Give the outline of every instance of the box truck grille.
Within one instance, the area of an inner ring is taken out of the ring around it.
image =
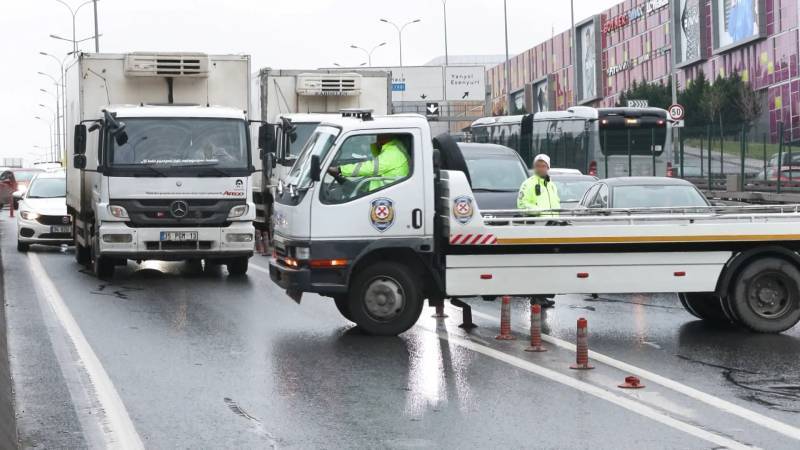
[[[125,73],[129,76],[186,77],[204,77],[208,76],[208,56],[204,54],[188,53],[160,54],[153,54],[133,53],[126,56],[125,61]]]
[[[361,75],[344,73],[342,74],[302,74],[298,76],[297,88],[296,90],[298,95],[313,96],[355,96],[360,95],[361,87]]]

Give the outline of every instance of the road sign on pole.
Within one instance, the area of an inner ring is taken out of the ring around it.
[[[430,103],[426,103],[426,115],[430,117],[439,117],[440,113],[440,110],[439,103],[429,102]]]
[[[685,114],[685,110],[683,106],[678,103],[671,105],[668,111],[671,119],[674,121],[679,121],[684,119]]]
[[[631,100],[627,100],[627,107],[632,108],[645,108],[649,107],[649,103],[648,100],[644,99],[633,99]]]

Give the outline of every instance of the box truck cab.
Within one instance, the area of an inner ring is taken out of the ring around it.
[[[255,207],[252,200],[253,144],[250,138],[248,116],[249,56],[210,56],[202,54],[133,54],[124,55],[82,54],[67,72],[68,121],[73,143],[68,160],[67,183],[68,210],[73,219],[77,261],[92,267],[99,278],[112,277],[115,266],[126,264],[127,260],[204,260],[226,264],[230,275],[244,275],[253,252]]]

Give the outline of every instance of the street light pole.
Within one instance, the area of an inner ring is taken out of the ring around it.
[[[58,85],[56,84],[57,89],[55,95],[49,91],[45,89],[40,89],[41,92],[48,94],[53,96],[56,102],[55,120],[57,141],[57,148],[61,151],[61,141],[62,137],[61,130],[61,118],[60,99],[58,93]],[[43,107],[47,107],[43,104],[39,105]],[[50,109],[49,107],[46,108]]]
[[[73,53],[78,51],[77,45],[79,41],[77,40],[76,35],[76,18],[77,14],[82,7],[86,5],[91,3],[95,3],[95,30],[97,30],[96,0],[88,0],[78,6],[77,8],[73,9],[69,4],[62,0],[54,0],[57,2],[65,6],[69,11],[72,17],[72,33]],[[99,46],[97,31],[95,31],[96,46]]]
[[[412,21],[405,23],[402,27],[395,24],[395,23],[388,20],[383,17],[380,21],[391,25],[395,27],[398,33],[399,43],[399,59],[400,67],[403,68],[402,47],[402,32],[408,25],[416,23],[421,22],[421,19],[416,19]]]
[[[97,0],[93,0],[94,12],[94,32],[95,48],[95,52],[98,53],[100,52],[99,47],[99,32],[98,17]]]
[[[442,0],[443,8],[444,31],[445,57],[445,66],[449,65],[448,43],[447,28],[447,11],[446,4],[447,0]]]
[[[48,121],[39,116],[34,116],[34,118],[42,121],[46,123],[47,123],[49,132],[50,143],[50,147],[51,157],[54,147],[53,142],[53,138],[52,127]]]
[[[368,66],[372,68],[372,64],[371,59],[373,53],[376,49],[386,45],[386,41],[381,43],[375,46],[370,50],[354,45],[350,45],[350,48],[357,49],[362,51],[367,55],[368,59]]]
[[[510,62],[509,51],[508,28],[507,1],[508,0],[504,0],[504,18],[505,40],[505,74],[506,96],[506,115],[511,115],[512,111],[512,105],[510,89]]]
[[[66,91],[66,84],[65,61],[71,56],[75,54],[75,52],[70,52],[66,54],[64,58],[60,60],[55,56],[46,52],[39,52],[40,55],[47,56],[55,60],[58,65],[60,70],[62,106],[62,124],[64,132],[62,149],[66,150],[67,146],[66,137],[67,126],[66,111],[67,102]],[[55,81],[53,77],[48,74],[41,72],[37,72],[41,75],[49,77]]]
[[[578,66],[577,37],[574,16],[574,0],[570,0],[571,14],[571,34],[573,69],[573,94],[572,98],[573,106],[577,106],[579,97],[578,94]]]

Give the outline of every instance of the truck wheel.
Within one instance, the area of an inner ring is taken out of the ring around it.
[[[344,318],[350,321],[353,321],[351,312],[350,314],[348,295],[344,294],[345,295],[337,295],[333,296],[334,303],[337,309]]]
[[[713,293],[679,293],[679,298],[683,306],[689,313],[698,318],[710,323],[721,324],[730,324],[734,322],[725,314],[722,304],[725,300]]]
[[[245,257],[241,258],[237,258],[228,262],[227,262],[226,266],[230,276],[245,276],[248,270],[249,258]]]
[[[18,252],[26,253],[29,249],[29,244],[20,242],[18,240],[17,247]]]
[[[93,272],[98,279],[105,280],[112,279],[115,271],[115,264],[112,259],[97,254],[98,243],[96,239],[94,244],[91,249],[92,261],[92,266]]]
[[[84,266],[88,266],[91,262],[91,254],[90,249],[80,244],[76,243],[75,246],[75,259],[78,264]]]
[[[362,330],[369,334],[387,336],[395,336],[406,331],[414,325],[422,312],[423,300],[415,280],[418,279],[406,266],[391,262],[379,262],[364,269],[355,276],[349,295],[349,308],[352,319]]]
[[[793,327],[800,319],[800,270],[788,261],[779,258],[769,257],[756,260],[746,266],[737,277],[731,293],[731,308],[736,315],[740,323],[753,331],[761,333],[780,333]]]

